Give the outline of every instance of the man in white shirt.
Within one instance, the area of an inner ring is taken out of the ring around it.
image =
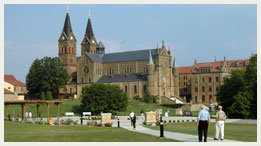
[[[226,115],[224,111],[222,111],[222,106],[218,106],[218,112],[216,114],[216,122],[215,126],[216,128],[216,132],[214,140],[218,140],[219,136],[220,133],[221,135],[221,140],[224,140],[224,127],[226,119]]]
[[[132,111],[129,116],[130,116],[131,124],[132,127],[133,123],[134,112]]]

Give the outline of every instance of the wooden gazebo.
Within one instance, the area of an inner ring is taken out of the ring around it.
[[[8,119],[8,105],[15,104],[20,104],[22,108],[22,120],[26,121],[25,117],[26,105],[28,104],[32,104],[36,105],[37,109],[37,118],[39,118],[39,109],[40,105],[46,105],[47,107],[47,122],[49,118],[49,110],[50,104],[56,104],[57,106],[57,120],[59,125],[59,105],[62,104],[62,101],[57,100],[49,101],[33,100],[22,100],[20,101],[4,101],[4,103],[6,106],[6,119]]]

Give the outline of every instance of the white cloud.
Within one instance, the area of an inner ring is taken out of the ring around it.
[[[98,39],[104,44],[105,48],[105,52],[108,53],[122,52],[123,51],[121,46],[123,46],[121,45],[125,43],[121,43],[124,41],[119,42],[115,41],[105,38],[101,37],[103,38]]]

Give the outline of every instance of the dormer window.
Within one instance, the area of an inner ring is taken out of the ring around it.
[[[62,39],[63,40],[66,38],[63,36]]]
[[[73,36],[72,37],[71,35],[70,40],[73,40]]]

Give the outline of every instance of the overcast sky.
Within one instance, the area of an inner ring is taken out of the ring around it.
[[[172,56],[176,55],[177,66],[192,66],[195,58],[199,62],[213,62],[216,55],[217,60],[223,60],[225,55],[228,60],[237,59],[247,59],[253,53],[257,53],[257,9],[256,5],[70,5],[70,15],[72,28],[77,40],[77,56],[80,56],[80,44],[83,38],[86,28],[89,9],[91,12],[91,17],[93,29],[97,40],[104,43],[107,53],[156,48],[157,44],[161,45],[161,41],[165,39],[165,45],[171,49]],[[5,5],[5,19],[4,23],[5,29],[5,66],[4,74],[13,74],[19,80],[24,82],[30,66],[35,59],[47,56],[53,57],[58,56],[58,40],[63,28],[66,12],[66,5]]]

